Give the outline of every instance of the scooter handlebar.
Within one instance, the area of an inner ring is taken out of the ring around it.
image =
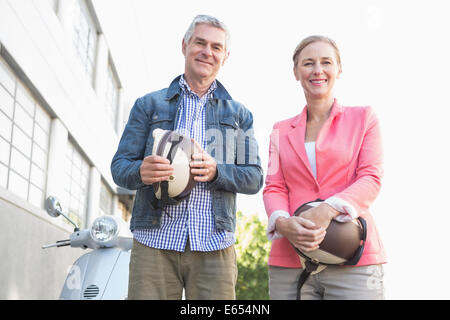
[[[67,240],[60,240],[55,243],[51,244],[45,245],[42,246],[42,249],[48,249],[46,248],[57,247],[68,246],[72,243],[71,242],[68,238]]]

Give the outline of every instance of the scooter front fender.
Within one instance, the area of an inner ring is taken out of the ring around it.
[[[119,300],[127,298],[130,252],[122,250],[118,248],[102,248],[94,250],[83,255],[72,265],[61,292],[60,299],[75,300],[90,300],[94,299],[98,300],[103,299]]]

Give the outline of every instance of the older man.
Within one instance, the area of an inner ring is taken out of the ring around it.
[[[114,181],[120,186],[137,190],[130,226],[134,236],[134,242],[130,260],[129,299],[180,299],[184,288],[186,299],[234,299],[237,274],[234,231],[236,222],[236,193],[256,194],[263,185],[263,174],[253,133],[253,115],[241,104],[232,99],[221,83],[215,78],[229,56],[229,34],[225,25],[214,17],[201,15],[194,18],[182,41],[182,51],[185,57],[185,67],[184,74],[176,78],[168,88],[148,94],[136,101],[131,111],[130,116],[111,166]],[[187,199],[176,205],[167,205],[163,210],[155,205],[155,194],[151,184],[169,179],[174,169],[168,159],[152,154],[153,139],[152,132],[157,128],[176,131],[188,136],[196,142],[198,148],[189,166],[197,184]]]

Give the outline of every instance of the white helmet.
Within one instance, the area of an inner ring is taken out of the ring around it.
[[[173,174],[169,177],[169,181],[158,182],[153,184],[154,191],[157,199],[162,200],[164,205],[171,204],[175,204],[188,197],[191,191],[195,186],[194,176],[191,173],[189,164],[192,159],[192,155],[194,152],[194,145],[190,138],[171,130],[163,130],[158,128],[154,130],[152,134],[154,139],[152,154],[167,158],[171,163],[174,168]]]

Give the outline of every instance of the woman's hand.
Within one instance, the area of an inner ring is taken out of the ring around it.
[[[325,203],[321,203],[319,206],[309,209],[301,213],[300,217],[307,219],[312,222],[317,226],[327,229],[332,219],[341,213],[329,205]]]
[[[323,240],[325,236],[326,232],[324,228],[315,225],[313,222],[302,217],[297,217],[293,216],[288,218],[284,217],[279,217],[276,221],[276,231],[285,237],[296,247],[303,252],[307,252],[312,251],[318,249],[319,245]]]

